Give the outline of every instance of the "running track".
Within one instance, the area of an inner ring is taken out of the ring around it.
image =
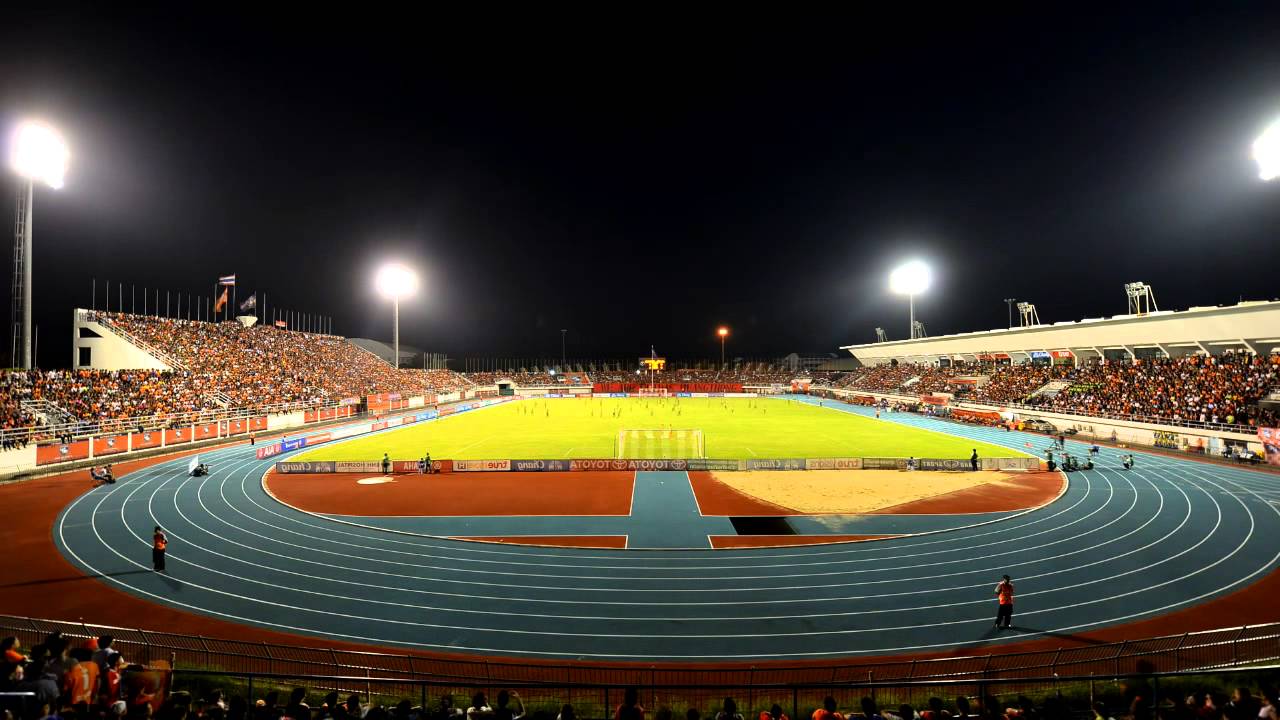
[[[274,501],[262,488],[261,475],[278,457],[259,462],[245,445],[201,454],[215,469],[207,478],[187,478],[185,459],[162,462],[83,495],[65,509],[53,527],[60,552],[82,571],[142,599],[231,621],[282,631],[383,646],[554,659],[721,661],[907,654],[1081,632],[1161,615],[1227,594],[1263,577],[1280,563],[1280,476],[1138,452],[1134,471],[1121,471],[1117,451],[1105,449],[1095,471],[1073,473],[1066,493],[1044,508],[968,528],[860,544],[729,551],[622,551],[500,546],[445,540],[350,524],[301,512]],[[891,413],[883,419],[1022,449],[1029,440],[1039,452],[1049,443],[1045,437],[953,424],[912,415]],[[1014,631],[992,632],[993,584],[1007,571],[1019,587]],[[150,529],[158,523],[169,534],[168,575],[149,573]],[[1068,450],[1083,456],[1086,445],[1068,441]],[[867,413],[863,408],[839,405],[831,411]]]

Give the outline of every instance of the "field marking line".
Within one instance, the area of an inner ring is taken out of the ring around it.
[[[487,436],[489,437],[482,438],[454,452],[461,453],[477,445],[488,441],[492,439],[492,436]]]
[[[574,450],[576,450],[576,446],[574,446],[566,450],[562,455],[562,457],[568,457],[570,453]]]
[[[744,446],[747,451],[751,453],[754,457],[758,457],[757,453],[749,447]]]

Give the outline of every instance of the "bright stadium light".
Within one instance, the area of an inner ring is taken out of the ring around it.
[[[63,188],[69,153],[67,146],[60,133],[49,125],[36,121],[27,121],[18,125],[13,135],[10,159],[12,167],[17,174],[31,182],[43,183],[54,189]]]
[[[399,345],[399,314],[398,310],[400,299],[411,295],[417,290],[418,282],[416,274],[408,268],[398,263],[390,263],[379,269],[375,279],[375,284],[378,291],[385,298],[393,301],[394,313],[394,329],[393,334],[394,356],[394,367],[398,369],[400,360]]]
[[[729,334],[729,329],[724,326],[718,327],[717,333],[721,341],[722,348],[721,359],[721,365],[724,366],[725,360],[725,343],[726,339]]]
[[[917,328],[914,316],[914,296],[927,290],[931,283],[932,273],[928,265],[919,260],[912,260],[894,269],[890,274],[889,283],[891,291],[898,294],[904,294],[909,297],[910,323],[909,338],[913,339],[917,337]]]
[[[1276,120],[1256,139],[1252,146],[1253,156],[1259,167],[1259,177],[1266,182],[1280,177],[1280,120]]]
[[[22,241],[15,244],[15,266],[21,266],[21,312],[15,303],[13,310],[14,343],[11,347],[10,363],[17,366],[17,324],[21,326],[22,367],[29,370],[33,367],[32,344],[32,213],[35,184],[40,183],[55,189],[63,187],[70,152],[60,133],[49,125],[35,121],[27,121],[19,124],[13,131],[10,148],[10,166],[25,182],[19,197],[16,216],[15,235]],[[18,281],[15,277],[15,292]]]

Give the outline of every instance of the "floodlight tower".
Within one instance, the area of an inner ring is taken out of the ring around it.
[[[394,313],[394,329],[393,333],[394,355],[394,367],[398,370],[400,361],[399,342],[399,305],[400,299],[411,295],[416,291],[418,283],[417,278],[413,271],[404,266],[397,263],[391,263],[382,267],[378,272],[375,281],[376,286],[380,294],[385,298],[393,301]]]
[[[1252,148],[1253,156],[1259,167],[1259,178],[1265,181],[1270,181],[1280,177],[1280,120],[1276,120],[1254,141]]]
[[[1140,281],[1128,283],[1124,286],[1128,300],[1128,313],[1142,315],[1158,310],[1151,287],[1145,283]]]
[[[1017,306],[1020,316],[1020,327],[1026,327],[1040,324],[1038,313],[1034,304],[1027,302],[1019,302]]]
[[[919,338],[914,312],[914,296],[928,289],[932,277],[931,268],[920,260],[912,260],[894,269],[890,275],[889,282],[891,291],[898,294],[906,294],[909,299],[910,323],[909,327],[910,331],[909,338],[914,339]]]
[[[27,370],[33,368],[32,347],[32,212],[35,183],[43,183],[54,189],[63,187],[69,152],[67,146],[60,133],[49,125],[36,121],[26,121],[18,125],[11,138],[10,159],[11,167],[24,181],[19,191],[15,228],[12,321],[11,363],[16,364],[17,348],[20,337],[22,346],[22,367]]]
[[[725,345],[726,339],[729,334],[729,329],[724,326],[718,327],[717,334],[721,341],[722,348],[721,357],[721,368],[722,370],[725,363]]]

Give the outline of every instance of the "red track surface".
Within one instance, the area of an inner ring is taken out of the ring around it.
[[[358,650],[387,650],[376,646],[322,640],[239,625],[155,605],[116,590],[81,573],[64,560],[52,542],[52,525],[59,511],[92,485],[86,470],[52,477],[0,485],[0,507],[5,508],[5,552],[0,554],[0,613],[115,625],[140,624],[151,630],[253,641]],[[1102,641],[1116,641],[1275,621],[1274,598],[1280,596],[1280,572],[1274,572],[1250,586],[1222,598],[1153,619],[1071,636],[1058,636],[1029,642],[997,645],[990,648],[968,647],[945,653],[922,654],[901,659],[972,655],[1076,647]],[[114,464],[120,476],[174,456]],[[433,653],[433,658],[468,657],[443,653]],[[825,665],[833,661],[827,660],[811,663]]]
[[[280,474],[269,472],[266,481],[268,492],[287,505],[306,511],[325,514],[365,516],[465,516],[469,515],[514,516],[630,515],[634,472],[455,473],[394,475],[394,482],[366,485],[357,484],[357,480],[369,478],[371,474]]]
[[[1015,511],[1038,507],[1051,501],[1059,495],[1066,481],[1064,473],[1035,472],[1012,475],[1009,479],[952,492],[879,510],[868,514],[952,514]],[[688,473],[701,513],[710,516],[788,516],[814,514],[799,512],[746,495],[719,481],[712,472],[695,471]]]

